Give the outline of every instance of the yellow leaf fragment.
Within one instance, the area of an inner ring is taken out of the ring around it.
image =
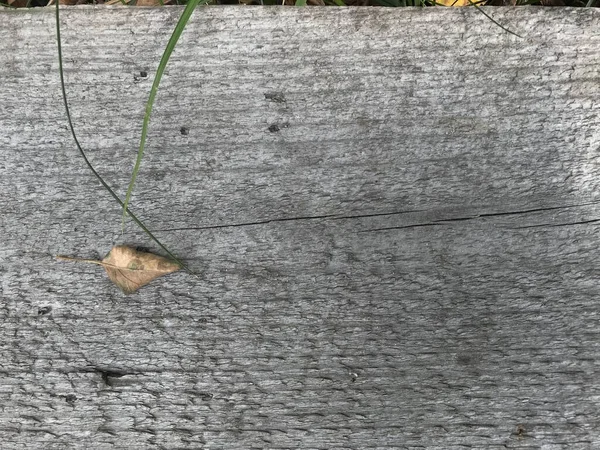
[[[150,253],[138,251],[128,246],[114,246],[102,261],[90,260],[59,256],[58,259],[92,263],[103,266],[112,282],[118,286],[124,293],[129,294],[134,292],[159,277],[176,271],[181,268],[178,264],[166,258]]]
[[[436,0],[436,4],[451,7],[459,7],[470,6],[471,2],[468,0]],[[475,0],[471,0],[474,2],[475,4]]]

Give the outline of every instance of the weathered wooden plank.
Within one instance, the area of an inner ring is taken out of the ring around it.
[[[59,91],[52,10],[0,12],[0,105],[2,116],[0,139],[0,277],[1,281],[0,438],[3,448],[435,448],[587,449],[600,447],[598,367],[600,356],[597,262],[599,210],[599,13],[580,9],[489,9],[496,19],[526,39],[507,35],[476,11],[465,9],[388,10],[378,9],[207,8],[197,11],[174,54],[158,98],[134,206],[152,229],[199,273],[198,277],[177,273],[131,296],[121,295],[96,268],[55,262],[54,255],[102,256],[115,242],[152,246],[132,225],[120,236],[120,213],[80,161],[66,128]],[[65,9],[63,29],[67,86],[77,130],[99,171],[123,193],[135,155],[144,104],[159,57],[181,9]]]

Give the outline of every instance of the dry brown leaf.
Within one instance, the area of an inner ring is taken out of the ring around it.
[[[29,0],[8,0],[8,5],[15,8],[23,8],[27,7],[28,1]]]
[[[149,253],[139,251],[127,246],[114,246],[102,261],[74,258],[62,256],[56,258],[63,260],[86,262],[103,266],[111,280],[115,284],[126,294],[130,294],[159,277],[176,271],[181,268],[178,264],[164,257]]]

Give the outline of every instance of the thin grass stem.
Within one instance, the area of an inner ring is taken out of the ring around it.
[[[123,206],[122,223],[122,229],[124,229],[125,219],[137,176],[139,171],[144,152],[148,131],[149,122],[158,88],[169,59],[175,47],[177,42],[193,12],[200,2],[206,3],[208,0],[190,0],[187,4],[169,40],[161,58],[151,89],[149,97],[146,106],[142,127],[142,131],[139,148]]]
[[[75,132],[68,104],[64,78],[62,50],[60,27],[60,13],[59,2],[56,0],[56,19],[57,41],[59,69],[62,95],[69,127],[73,138],[78,149],[86,164],[102,185],[111,195],[127,212],[136,224],[162,249],[178,264],[187,272],[192,273],[192,271],[164,245],[159,241],[140,219],[139,219],[126,207],[124,203],[108,184],[104,180],[91,164],[81,146]]]
[[[485,16],[495,24],[501,28],[508,33],[513,35],[522,39],[523,37],[520,35],[508,29],[502,25],[485,12],[485,11],[471,0],[469,0],[469,3]]]

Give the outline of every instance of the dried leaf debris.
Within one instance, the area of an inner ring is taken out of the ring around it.
[[[143,252],[127,246],[120,245],[112,248],[105,258],[101,261],[75,258],[63,256],[58,256],[57,259],[91,263],[103,266],[112,282],[120,288],[124,293],[129,294],[133,293],[150,282],[159,277],[176,271],[182,268],[178,264],[169,259],[151,253]]]

